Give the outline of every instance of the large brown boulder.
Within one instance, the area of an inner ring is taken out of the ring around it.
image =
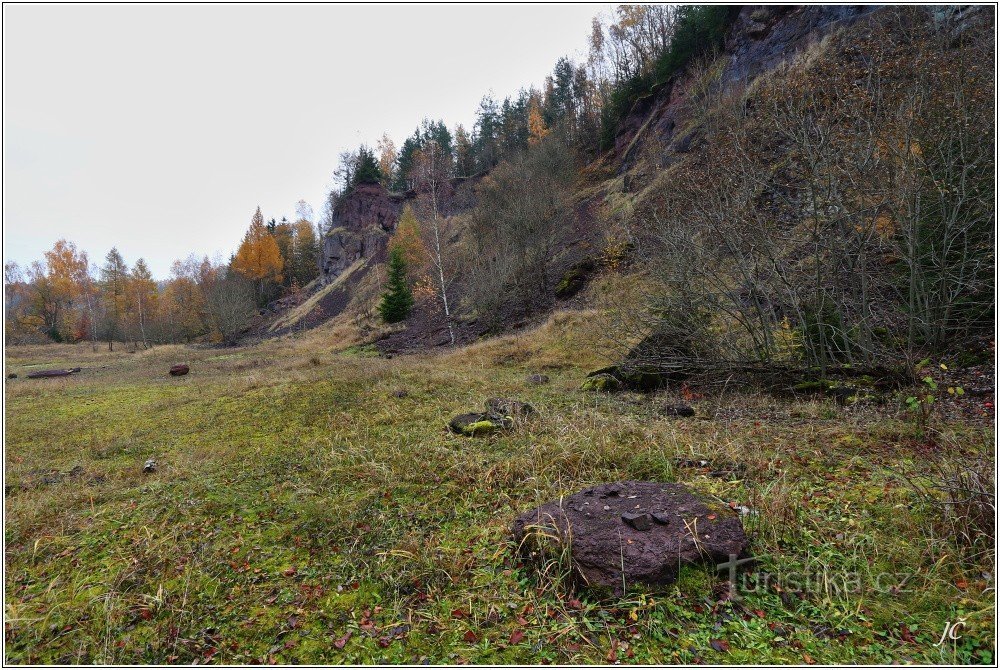
[[[568,558],[575,576],[587,586],[608,588],[618,596],[624,592],[624,585],[664,586],[676,581],[679,565],[698,563],[724,563],[732,557],[746,555],[748,541],[737,513],[725,506],[712,504],[680,484],[634,481],[600,485],[543,505],[518,517],[513,524],[513,535],[521,556],[529,560],[540,561],[566,554],[565,549],[569,544]]]
[[[189,366],[185,364],[179,364],[171,367],[168,373],[172,376],[182,376],[188,374],[189,370]]]

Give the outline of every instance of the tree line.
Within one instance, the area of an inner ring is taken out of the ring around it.
[[[373,147],[365,144],[357,149],[340,153],[334,188],[328,194],[322,219],[325,227],[332,225],[338,200],[360,183],[379,183],[387,189],[401,192],[414,190],[416,184],[412,175],[415,156],[430,142],[435,143],[447,165],[448,178],[465,178],[484,174],[503,162],[521,154],[541,138],[553,132],[583,160],[592,159],[613,144],[620,122],[638,99],[666,81],[692,58],[718,47],[739,8],[727,6],[619,5],[607,16],[593,18],[587,58],[580,62],[561,56],[541,87],[530,86],[500,100],[488,94],[480,101],[472,129],[458,124],[451,129],[441,120],[424,119],[400,145],[385,133]]]
[[[236,253],[226,263],[192,256],[174,262],[167,280],[154,280],[145,260],[140,258],[130,267],[116,247],[111,249],[100,264],[93,264],[86,253],[65,239],[57,241],[42,259],[23,269],[11,261],[4,265],[5,305],[5,331],[8,342],[103,342],[112,350],[116,342],[144,348],[154,343],[203,341],[234,342],[247,327],[256,311],[279,296],[295,294],[318,276],[319,242],[308,205],[300,200],[296,222],[270,220],[266,223],[258,207]]]

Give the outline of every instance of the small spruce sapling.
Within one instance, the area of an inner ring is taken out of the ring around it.
[[[407,267],[402,251],[397,247],[393,247],[390,251],[388,278],[388,291],[383,295],[379,308],[379,312],[383,320],[387,323],[395,323],[405,320],[411,312],[414,302],[413,296],[407,281]]]

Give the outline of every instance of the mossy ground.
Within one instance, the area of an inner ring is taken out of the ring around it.
[[[893,408],[871,411],[838,407],[830,401],[791,402],[736,394],[694,401],[699,417],[681,420],[657,415],[660,398],[579,392],[586,371],[599,366],[576,335],[586,318],[561,314],[534,333],[484,342],[456,352],[382,359],[341,353],[319,333],[229,351],[163,346],[139,354],[92,352],[86,345],[9,348],[6,368],[22,376],[6,382],[6,661],[12,663],[340,663],[389,662],[568,663],[633,662],[786,663],[991,662],[994,656],[995,579],[987,562],[968,559],[938,529],[938,509],[920,502],[898,476],[926,458],[904,415]],[[742,593],[742,600],[720,598],[720,580],[712,569],[688,569],[667,593],[634,592],[616,601],[570,592],[515,561],[507,534],[516,513],[599,482],[621,479],[676,480],[751,510],[747,523],[759,561],[750,574],[771,583]],[[522,398],[538,409],[541,416],[508,432],[474,440],[448,433],[446,421],[494,396]],[[940,444],[967,451],[992,451],[991,433],[981,428],[942,425]],[[25,380],[28,366],[60,367],[83,366],[81,374],[61,379]],[[965,618],[959,639],[936,647],[946,623]],[[179,361],[192,365],[188,377],[171,378],[166,369]],[[677,459],[709,459],[711,468],[677,467]],[[531,386],[524,376],[545,371],[552,383]],[[141,473],[149,456],[160,463],[155,474]],[[44,474],[83,468],[45,484]]]

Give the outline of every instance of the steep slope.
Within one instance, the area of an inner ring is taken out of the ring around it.
[[[713,105],[731,104],[732,100],[751,100],[748,93],[774,73],[785,72],[791,65],[824,58],[824,44],[835,35],[853,35],[857,27],[895,10],[878,6],[748,6],[741,8],[730,27],[721,52],[690,61],[671,78],[639,98],[620,124],[614,147],[581,172],[571,210],[553,242],[545,273],[547,288],[530,304],[507,304],[498,316],[504,329],[515,329],[538,320],[565,300],[585,305],[592,297],[585,289],[589,280],[610,268],[628,267],[630,249],[642,244],[642,230],[635,220],[650,216],[649,206],[670,189],[678,170],[695,171],[706,163],[699,151],[712,142]],[[387,244],[405,204],[415,195],[389,193],[376,184],[361,184],[339,202],[334,225],[323,241],[322,276],[314,294],[271,327],[273,332],[313,325],[331,318],[370,313],[378,294],[378,266],[385,261]],[[391,351],[438,346],[451,342],[439,304],[431,299],[419,302],[414,314],[403,327],[383,330],[380,348]],[[454,322],[457,342],[469,341],[491,331],[463,288],[463,268],[459,268],[452,288],[454,304],[459,306]],[[464,213],[476,201],[475,183],[464,184],[462,204],[450,213],[447,245],[456,250],[468,242]],[[976,10],[943,7],[935,13],[961,26],[974,20]]]

